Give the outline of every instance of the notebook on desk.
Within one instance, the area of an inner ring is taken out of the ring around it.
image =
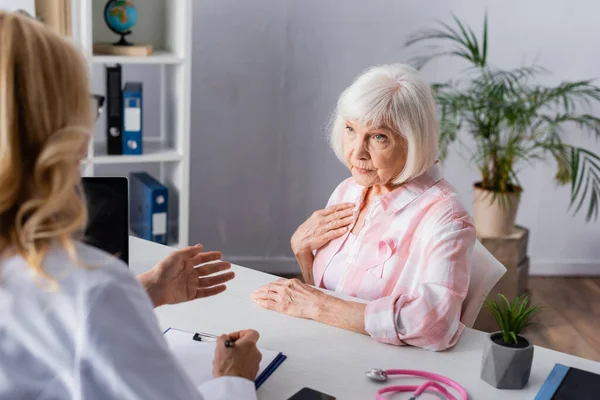
[[[590,372],[560,364],[555,364],[553,369],[542,386],[534,400],[568,400],[572,399],[583,400],[595,400],[600,398],[600,375]]]
[[[217,342],[213,340],[201,341],[194,340],[194,334],[176,329],[170,328],[164,332],[164,336],[171,350],[175,355],[183,369],[185,370],[194,384],[199,385],[214,378],[212,373],[214,354]],[[287,357],[280,352],[259,348],[262,355],[262,359],[260,363],[259,370],[255,383],[257,390],[281,364]]]

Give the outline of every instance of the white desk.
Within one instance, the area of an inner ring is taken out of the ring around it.
[[[532,399],[556,362],[600,373],[600,363],[583,359],[536,346],[530,381],[525,389],[518,391],[497,390],[480,379],[481,350],[486,337],[485,333],[469,329],[465,331],[459,343],[451,351],[436,353],[406,346],[400,347],[380,344],[368,337],[307,320],[293,318],[257,307],[250,299],[250,293],[260,286],[279,278],[238,266],[232,266],[237,278],[229,283],[226,292],[215,297],[172,306],[164,306],[157,309],[156,313],[162,328],[172,327],[192,332],[202,331],[220,334],[247,328],[257,329],[261,335],[259,346],[284,352],[289,357],[258,391],[259,399],[285,400],[301,388],[307,386],[335,396],[338,400],[355,399],[374,399],[374,394],[379,386],[365,379],[364,371],[370,368],[407,368],[420,369],[438,373],[458,381],[468,390],[471,399],[493,400],[498,399]],[[130,261],[132,271],[137,274],[148,269],[170,252],[170,248],[141,240],[130,238]],[[402,379],[402,382],[416,382]]]

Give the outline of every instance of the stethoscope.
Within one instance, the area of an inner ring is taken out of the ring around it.
[[[397,375],[414,376],[429,379],[420,386],[413,385],[391,386],[379,390],[376,394],[376,400],[387,400],[382,396],[386,393],[413,392],[413,396],[409,400],[415,400],[427,389],[442,395],[448,400],[469,400],[468,395],[465,389],[455,381],[440,375],[424,371],[403,369],[390,369],[386,370],[378,369],[372,369],[366,372],[366,376],[373,381],[384,382],[388,380],[388,376],[393,375]],[[456,390],[459,394],[459,399],[452,395],[443,385],[445,385]]]

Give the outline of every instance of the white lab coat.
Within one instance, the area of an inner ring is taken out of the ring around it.
[[[54,245],[44,263],[46,271],[57,279],[60,286],[58,291],[48,292],[34,277],[22,258],[16,257],[0,260],[0,399],[123,399],[156,400],[203,399],[207,400],[228,399],[256,399],[254,383],[246,379],[230,377],[217,378],[195,388],[169,350],[160,330],[148,295],[122,262],[91,247],[78,243],[77,250],[82,261],[88,268],[77,266],[60,247]]]

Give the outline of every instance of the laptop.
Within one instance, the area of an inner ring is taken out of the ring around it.
[[[82,182],[89,215],[87,228],[84,235],[83,241],[88,244],[111,254],[129,264],[129,196],[128,181],[126,177],[83,177]]]

